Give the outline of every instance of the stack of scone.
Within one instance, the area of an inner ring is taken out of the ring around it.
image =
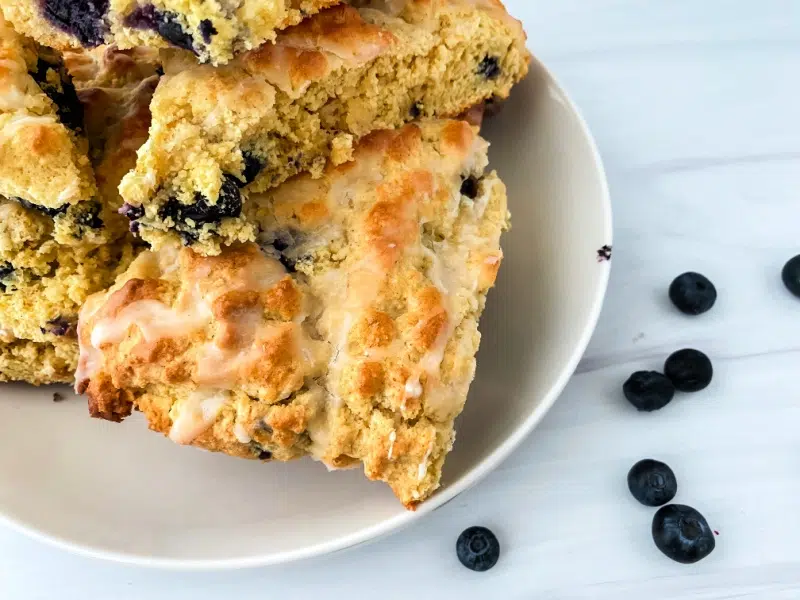
[[[88,396],[90,415],[120,422],[135,409],[145,414],[151,428],[180,443],[251,459],[283,461],[310,455],[333,469],[362,465],[368,478],[386,482],[409,509],[435,491],[475,369],[479,319],[502,259],[499,238],[508,225],[505,186],[487,167],[487,144],[477,132],[483,105],[504,100],[529,69],[524,31],[497,0],[156,0],[152,1],[0,0],[6,20],[0,29],[0,379],[35,383],[72,382]]]

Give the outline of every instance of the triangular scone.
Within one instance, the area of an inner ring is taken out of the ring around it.
[[[233,3],[226,0],[158,0],[134,2],[130,0],[0,0],[0,7],[17,29],[44,44],[61,50],[110,44],[123,48],[142,46],[161,48],[172,46],[192,51],[202,62],[225,63],[237,52],[246,51],[276,37],[276,32],[297,23],[304,18],[342,0],[239,0]]]
[[[124,178],[120,191],[143,238],[155,245],[178,240],[203,254],[214,255],[226,244],[254,240],[256,228],[247,200],[248,194],[274,187],[297,173],[310,172],[318,177],[329,160],[338,165],[351,157],[353,142],[373,130],[398,127],[419,117],[458,116],[472,106],[508,95],[513,85],[525,76],[530,58],[521,26],[497,1],[411,0],[400,12],[383,3],[357,8],[345,4],[327,10],[282,33],[275,44],[266,44],[219,68],[199,64],[182,52],[165,61],[165,74],[152,101],[153,123],[148,143],[141,149],[136,169]]]
[[[141,255],[111,289],[87,300],[79,320],[80,362],[76,378],[78,391],[88,393],[91,415],[117,421],[139,408],[153,428],[178,442],[245,458],[287,460],[309,454],[334,469],[362,464],[367,477],[386,482],[409,509],[425,499],[439,486],[442,466],[454,440],[454,420],[462,410],[475,372],[475,356],[479,343],[478,322],[502,259],[500,238],[508,223],[505,188],[494,172],[486,172],[487,145],[465,121],[425,121],[392,131],[373,132],[358,143],[353,162],[327,169],[319,179],[299,175],[270,192],[251,197],[261,234],[260,243],[237,244],[210,258],[172,244]]]

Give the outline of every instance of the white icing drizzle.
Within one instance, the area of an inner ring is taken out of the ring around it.
[[[432,440],[429,445],[425,455],[418,468],[418,480],[422,481],[426,475],[429,464],[430,457],[432,453],[434,446],[434,441]]]
[[[393,450],[397,435],[395,430],[392,430],[389,435],[389,443],[388,456],[388,460],[393,460]]]
[[[245,428],[241,423],[238,422],[234,425],[233,432],[238,441],[243,444],[249,444],[252,440],[251,436],[247,432]]]
[[[210,390],[192,392],[186,400],[175,405],[171,412],[178,413],[173,416],[173,422],[169,434],[169,438],[178,444],[187,445],[192,443],[195,439],[209,428],[216,420],[222,407],[230,400],[228,391]]]

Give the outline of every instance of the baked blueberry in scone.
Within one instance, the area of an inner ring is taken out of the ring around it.
[[[353,162],[327,168],[316,180],[306,173],[248,199],[260,233],[258,243],[236,244],[209,258],[179,244],[163,244],[160,250],[142,253],[110,289],[88,298],[79,318],[80,359],[76,379],[78,392],[87,393],[91,415],[119,422],[137,408],[146,416],[150,427],[179,443],[252,459],[284,461],[308,455],[335,469],[361,465],[368,478],[388,483],[405,506],[413,509],[438,487],[444,460],[454,441],[454,420],[463,408],[474,373],[479,339],[478,322],[503,257],[499,240],[508,223],[505,187],[494,172],[487,172],[487,144],[466,121],[432,120],[367,135],[355,146]]]
[[[191,51],[202,61],[217,64],[226,62],[237,52],[245,51],[275,38],[276,31],[294,24],[326,7],[336,4],[339,0],[0,0],[0,5],[7,19],[20,31],[41,43],[62,50],[81,47],[91,48],[104,44],[114,44],[123,50],[145,45],[156,48],[175,47]]]

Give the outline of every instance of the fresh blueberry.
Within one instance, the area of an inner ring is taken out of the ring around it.
[[[480,572],[487,571],[497,564],[500,554],[500,545],[495,535],[487,528],[475,526],[467,529],[459,536],[456,545],[456,550],[459,561],[469,569]]]
[[[210,43],[212,36],[217,34],[218,32],[211,21],[207,19],[204,19],[200,21],[198,28],[202,38],[206,44]]]
[[[690,349],[684,349],[671,354],[665,362],[665,376],[671,380],[676,389],[683,392],[695,392],[707,388],[713,378],[713,366],[708,356],[698,350]]]
[[[474,200],[477,196],[479,192],[479,183],[478,179],[474,176],[469,176],[462,181],[462,184],[460,189],[460,193],[464,196],[470,199]]]
[[[478,70],[478,74],[488,80],[493,80],[498,78],[501,73],[501,69],[498,58],[490,56],[486,56],[479,65]]]
[[[251,152],[247,151],[242,151],[243,165],[243,169],[242,173],[243,181],[243,186],[253,182],[266,165],[265,161]]]
[[[73,334],[75,331],[75,324],[63,317],[58,317],[47,322],[47,326],[41,329],[42,333],[49,333],[58,336],[65,336],[69,334]]]
[[[704,276],[694,272],[687,272],[677,277],[669,287],[669,296],[674,305],[683,313],[691,315],[698,315],[706,312],[714,306],[717,298],[717,292],[713,283]]]
[[[787,262],[782,271],[782,278],[783,282],[789,291],[795,296],[800,297],[800,254]]]
[[[137,220],[141,218],[145,215],[145,210],[143,206],[138,206],[130,204],[126,202],[122,206],[119,210],[119,213],[132,221]]]
[[[674,398],[675,388],[673,384],[667,377],[660,373],[652,371],[640,371],[633,373],[623,386],[623,392],[626,398],[640,411],[650,412],[662,409]]]
[[[125,24],[131,27],[142,29],[152,29],[158,32],[162,37],[173,45],[187,50],[194,51],[194,47],[192,35],[184,30],[179,21],[179,17],[176,13],[169,11],[160,11],[152,5],[145,5],[137,8],[126,17]]]
[[[652,507],[661,506],[671,501],[677,493],[677,481],[675,475],[668,465],[652,459],[645,459],[636,463],[630,470],[627,477],[628,486],[631,493],[641,504]]]
[[[65,213],[69,207],[69,205],[65,205],[55,208],[50,208],[35,204],[21,198],[14,198],[19,204],[28,209],[37,211],[54,218]]]
[[[109,6],[109,0],[39,0],[40,8],[45,18],[56,27],[76,37],[82,45],[92,47],[102,44],[107,30],[105,19]]]
[[[696,509],[683,505],[674,504],[662,507],[655,514],[652,524],[652,536],[657,547],[668,557],[680,563],[687,564],[696,563],[710,554],[715,548],[715,539],[714,534],[705,518]]]

